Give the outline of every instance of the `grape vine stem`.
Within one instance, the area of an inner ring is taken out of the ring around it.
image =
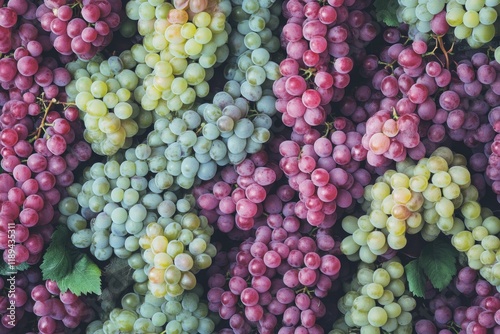
[[[33,141],[37,139],[40,138],[41,133],[45,125],[45,122],[49,111],[53,104],[57,102],[58,101],[54,98],[50,100],[49,104],[45,107],[44,114],[44,115],[38,128],[36,132],[37,133],[32,134],[35,136],[32,138],[32,142]]]
[[[448,70],[449,68],[450,62],[448,54],[453,48],[453,44],[452,47],[451,46],[450,50],[446,50],[442,37],[443,36],[437,36],[436,40],[439,47],[443,53],[444,57],[445,57],[446,67]]]

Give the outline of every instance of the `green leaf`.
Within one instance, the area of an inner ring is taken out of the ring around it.
[[[71,270],[73,261],[72,260],[73,253],[70,240],[71,240],[71,236],[70,232],[65,225],[59,225],[53,233],[50,245],[44,255],[42,264],[39,266],[42,271],[44,281],[48,279],[58,281],[65,277]]]
[[[0,263],[0,276],[6,276],[19,272],[23,271],[29,268],[29,264],[25,263],[27,262],[22,263],[17,266],[12,266],[5,262],[1,262],[3,263]]]
[[[405,271],[409,286],[409,290],[417,297],[424,297],[425,293],[425,288],[426,278],[424,273],[419,264],[418,258],[408,263],[405,267]]]
[[[89,293],[101,294],[101,271],[97,265],[89,259],[88,255],[83,255],[74,265],[70,273],[57,283],[61,291],[65,291],[69,290],[79,296],[83,294],[91,294]]]
[[[419,258],[419,266],[430,280],[432,284],[436,289],[441,290],[448,286],[455,274],[457,273],[456,262],[458,255],[458,251],[453,247],[449,241],[437,239],[432,242],[428,243],[422,252]]]
[[[398,27],[400,23],[397,18],[396,14],[396,10],[399,6],[397,0],[376,0],[374,3],[377,21],[381,23],[383,22],[388,26],[394,27]]]

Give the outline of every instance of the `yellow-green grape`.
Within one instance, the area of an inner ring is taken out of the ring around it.
[[[375,327],[382,327],[387,322],[388,316],[387,311],[383,308],[378,306],[374,306],[368,313],[368,320],[370,324],[371,325]]]
[[[467,251],[474,245],[475,241],[470,231],[461,231],[452,237],[452,243],[455,248],[459,251],[461,252],[465,252]]]
[[[479,24],[479,15],[477,11],[471,10],[469,10],[465,12],[463,16],[463,23],[466,27],[471,28],[477,27]]]
[[[377,250],[382,248],[386,243],[386,238],[384,234],[380,231],[373,231],[368,234],[367,241],[367,245],[370,249]]]
[[[472,28],[470,28],[464,25],[465,24],[461,24],[456,27],[455,26],[454,33],[455,37],[459,39],[465,39],[471,36],[473,31]]]
[[[427,161],[426,165],[428,169],[431,173],[436,173],[442,171],[448,171],[448,163],[443,157],[437,156],[431,156]]]
[[[480,217],[481,211],[481,207],[479,203],[474,201],[469,201],[464,203],[461,207],[461,212],[467,220],[468,219],[474,219]]]
[[[375,200],[377,200],[382,201],[385,197],[389,196],[391,191],[390,187],[387,183],[381,182],[376,182],[371,188],[371,197]]]
[[[428,184],[428,179],[426,176],[422,175],[416,175],[412,177],[411,177],[409,181],[409,188],[413,191],[418,192],[422,192],[427,188]]]

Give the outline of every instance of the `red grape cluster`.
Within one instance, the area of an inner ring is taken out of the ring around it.
[[[299,193],[299,200],[294,207],[294,211],[298,218],[305,219],[313,226],[332,227],[338,216],[338,208],[349,209],[355,204],[354,200],[363,197],[363,187],[371,181],[370,173],[361,167],[361,162],[366,158],[366,150],[361,146],[362,137],[355,129],[353,123],[341,117],[334,120],[333,129],[329,137],[321,137],[318,131],[314,129],[302,137],[297,138],[292,135],[291,139],[281,143],[280,150],[282,157],[280,161],[280,167],[288,178],[290,187]]]
[[[228,260],[225,264],[220,258],[214,260],[219,265],[228,264],[227,268],[229,281],[220,273],[222,268],[214,267],[209,282],[210,291],[208,292],[209,308],[213,311],[218,312],[222,319],[229,320],[230,328],[236,333],[250,333],[253,327],[257,327],[260,333],[273,333],[278,319],[284,324],[278,333],[292,333],[296,330],[307,329],[309,333],[323,333],[323,328],[317,324],[316,320],[324,316],[327,310],[321,299],[327,296],[332,289],[340,270],[340,262],[335,255],[335,242],[326,229],[320,229],[316,236],[316,240],[299,231],[291,233],[280,227],[259,226],[255,233],[255,238],[248,238],[237,248],[231,249],[227,256]],[[312,228],[307,224],[302,224],[304,229]]]
[[[80,59],[89,60],[99,51],[111,43],[113,36],[113,32],[119,28],[120,22],[120,13],[122,9],[122,2],[115,0],[86,0],[82,1],[62,0],[44,0],[44,4],[38,7],[36,12],[36,16],[44,30],[51,33],[51,41],[57,51],[62,55],[66,56],[76,54]]]
[[[251,155],[239,164],[234,166],[226,166],[213,180],[206,182],[195,188],[194,193],[197,200],[197,205],[201,208],[200,215],[206,216],[211,224],[215,224],[220,231],[227,233],[235,239],[247,238],[250,233],[245,233],[257,227],[266,221],[263,211],[271,215],[282,213],[283,203],[289,202],[296,194],[286,186],[278,184],[283,174],[279,166],[271,162],[269,155],[274,154],[260,151]],[[276,185],[278,189],[277,193],[267,196]]]
[[[350,82],[350,74],[354,65],[353,57],[358,57],[362,51],[365,44],[375,38],[378,28],[371,20],[371,16],[362,10],[370,4],[366,1],[352,1],[334,0],[323,3],[314,1],[304,2],[297,0],[286,1],[284,8],[284,16],[288,19],[282,31],[282,46],[286,49],[287,58],[280,63],[280,70],[282,77],[274,82],[273,91],[277,98],[276,107],[282,114],[282,120],[285,125],[293,128],[295,132],[301,134],[313,127],[322,126],[331,112],[329,102],[338,101],[344,96],[344,90]]]
[[[0,52],[6,54],[11,50],[15,50],[22,45],[26,47],[29,41],[35,41],[39,36],[38,43],[30,43],[30,51],[36,54],[40,55],[40,50],[47,51],[46,48],[51,49],[49,38],[46,34],[38,36],[39,34],[34,22],[36,22],[36,17],[35,15],[37,7],[36,3],[30,0],[8,0],[4,8],[4,1],[1,2],[0,13]],[[23,61],[27,63],[32,61],[30,58]]]
[[[33,312],[38,317],[38,330],[40,334],[46,334],[65,333],[65,329],[78,327],[81,322],[89,322],[93,320],[95,316],[94,310],[85,303],[81,298],[69,291],[61,292],[55,281],[48,280],[43,284],[37,285],[31,291],[31,297],[34,301]]]
[[[44,57],[43,53],[49,51],[52,47],[48,34],[39,28],[35,17],[36,5],[28,0],[10,0],[5,7],[0,8],[0,50],[4,55],[0,60],[0,106],[4,106],[9,100],[24,101],[28,106],[27,112],[25,105],[20,106],[17,101],[15,110],[35,116],[39,111],[35,103],[37,97],[43,94],[45,98],[49,100],[56,97],[59,93],[59,87],[65,87],[71,80],[69,72],[60,66],[53,57]]]
[[[3,252],[4,262],[10,261],[9,254],[14,254],[15,265],[25,262],[35,264],[40,260],[44,246],[49,242],[53,229],[51,224],[55,215],[55,208],[61,199],[64,188],[72,184],[74,180],[73,172],[81,162],[89,159],[91,154],[90,146],[82,138],[82,129],[78,119],[77,108],[69,107],[63,112],[52,110],[54,101],[47,105],[42,104],[45,109],[38,117],[32,117],[28,114],[19,110],[28,108],[25,102],[11,100],[4,105],[0,126],[0,145],[2,156],[1,166],[4,171],[0,176],[1,180],[0,189],[0,218],[2,222],[0,226],[0,248]],[[9,249],[9,232],[12,228],[15,232],[15,244]]]
[[[425,148],[421,142],[418,130],[420,119],[416,114],[407,114],[399,116],[388,110],[380,110],[373,115],[367,120],[366,125],[365,133],[362,140],[363,147],[368,151],[366,157],[368,164],[377,167],[387,165],[392,161],[400,162],[404,160],[408,153],[414,160],[419,160],[425,156]]]

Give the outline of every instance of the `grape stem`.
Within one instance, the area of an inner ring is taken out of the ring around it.
[[[326,121],[325,126],[326,127],[324,135],[321,137],[325,138],[329,135],[331,130],[334,129],[333,122],[327,122]]]
[[[299,293],[303,293],[307,294],[310,298],[312,298],[312,294],[314,291],[315,290],[310,290],[306,287],[304,287],[298,290],[296,290],[297,295]]]
[[[393,65],[398,61],[394,60],[393,62],[389,63],[381,61],[379,61],[377,62],[381,65],[384,65],[384,69],[386,69],[390,68],[392,72],[394,70],[394,66]]]
[[[303,76],[305,80],[308,80],[315,74],[316,70],[315,68],[310,68],[306,69],[301,69],[302,72],[303,70]]]
[[[450,64],[450,60],[448,54],[453,51],[454,43],[452,45],[449,50],[446,50],[442,37],[443,36],[437,36],[436,39],[438,45],[441,50],[442,51],[445,58],[446,66],[447,69],[449,69]]]
[[[52,98],[47,106],[45,105],[45,101],[42,100],[42,102],[45,108],[44,113],[44,115],[39,126],[37,130],[32,134],[33,138],[30,139],[30,142],[33,142],[40,137],[42,130],[44,130],[45,122],[49,111],[53,104],[57,102],[57,101],[54,97],[53,100]]]
[[[396,110],[393,106],[392,109],[392,117],[394,120],[398,120],[399,119],[399,115],[398,115]]]

